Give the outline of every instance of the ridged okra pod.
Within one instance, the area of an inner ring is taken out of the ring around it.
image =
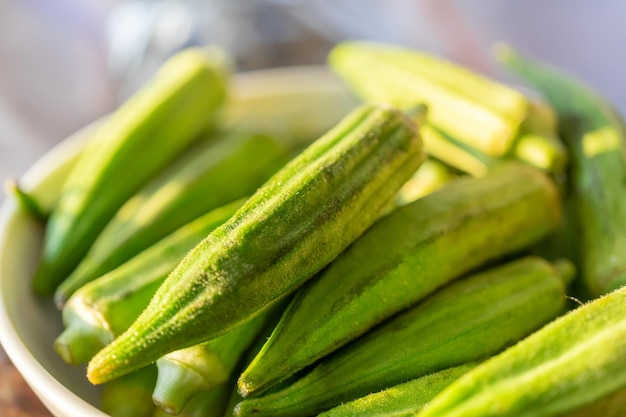
[[[473,368],[476,364],[470,363],[442,370],[368,395],[340,405],[320,414],[318,417],[412,417],[438,393],[461,376]]]
[[[211,232],[231,217],[244,203],[246,199],[241,199],[214,210],[182,227],[153,245],[119,267],[82,287],[74,293],[62,310],[65,329],[55,341],[54,347],[58,354],[68,363],[75,365],[87,362],[101,349],[112,341],[132,324],[147,305],[159,286],[187,253]]]
[[[260,397],[243,400],[236,408],[237,417],[252,416],[263,417],[310,416],[376,391],[454,366],[485,359],[523,338],[562,312],[565,306],[565,282],[570,280],[573,269],[570,264],[558,268],[539,257],[526,257],[473,275],[443,288],[422,302],[385,322],[357,340],[319,362],[310,371],[283,389]],[[561,277],[562,270],[567,276]]]
[[[394,206],[402,206],[410,203],[418,199],[434,192],[443,187],[452,181],[457,177],[456,173],[446,165],[432,158],[427,158],[416,172],[402,187],[396,196],[393,203]]]
[[[507,85],[493,81],[458,65],[430,55],[382,43],[348,41],[335,46],[328,56],[329,65],[362,99],[387,101],[402,108],[409,108],[420,102],[428,105],[428,122],[452,137],[487,155],[502,156],[511,148],[519,126],[526,116],[528,103],[523,94]]]
[[[223,54],[219,50],[197,48],[183,51],[169,59],[151,80],[101,124],[64,184],[59,201],[52,212],[47,224],[40,264],[34,278],[34,290],[40,294],[51,295],[59,284],[71,273],[104,227],[122,205],[145,184],[172,161],[210,126],[215,112],[225,100],[227,71]]]
[[[261,187],[231,219],[212,233],[186,256],[158,290],[150,304],[130,329],[97,354],[88,365],[88,378],[94,383],[101,383],[148,364],[169,352],[210,340],[247,321],[294,291],[329,263],[372,224],[399,189],[413,174],[425,158],[419,134],[415,125],[406,115],[388,105],[366,104],[354,110],[336,126],[292,160]]]
[[[610,397],[626,388],[626,288],[621,288],[602,297],[585,304],[550,323],[514,346],[478,366],[442,391],[419,413],[418,417],[451,417],[474,416],[488,417],[541,416],[622,416],[626,409],[623,399]],[[603,398],[612,399],[619,412],[602,412],[602,407],[594,412],[593,405],[602,406]],[[578,414],[579,409],[589,413]]]
[[[521,124],[519,132],[512,150],[511,155],[518,159],[551,173],[558,178],[564,175],[568,162],[568,152],[558,133],[557,117],[550,105],[546,103],[535,100],[529,102],[529,113],[527,119]]]
[[[229,385],[224,384],[208,391],[199,394],[192,398],[186,406],[180,413],[175,415],[179,417],[232,417],[225,414],[228,400],[228,396],[231,390]],[[170,417],[173,415],[158,407],[151,417]]]
[[[561,135],[569,150],[571,162],[569,188],[573,202],[575,220],[578,230],[580,245],[582,289],[586,297],[595,297],[610,291],[626,283],[626,194],[626,136],[622,121],[610,104],[594,90],[569,74],[541,63],[535,62],[515,53],[512,49],[502,46],[499,50],[499,58],[509,69],[541,92],[555,110],[559,118]]]
[[[204,393],[229,382],[235,383],[233,376],[243,357],[270,318],[270,312],[266,312],[243,324],[219,337],[203,343],[169,353],[156,361],[158,372],[157,382],[152,397],[156,405],[172,414],[177,415],[182,411],[193,397]]]
[[[152,400],[152,394],[157,377],[157,371],[155,366],[149,366],[129,374],[110,382],[103,387],[100,404],[100,408],[111,417],[151,417],[155,410],[155,406]]]
[[[335,350],[395,313],[415,303],[444,284],[488,262],[521,250],[555,230],[561,218],[561,207],[557,189],[548,176],[539,170],[518,162],[512,161],[495,168],[483,178],[459,178],[436,192],[398,209],[379,221],[318,276],[299,291],[283,315],[272,335],[258,356],[240,377],[239,386],[243,395],[258,393]]]
[[[58,288],[55,294],[56,305],[62,306],[69,296],[81,286],[113,269],[158,240],[190,221],[218,207],[253,193],[274,173],[287,162],[287,152],[268,136],[244,132],[220,133],[207,143],[190,149],[188,153],[124,204],[103,230],[76,269]]]

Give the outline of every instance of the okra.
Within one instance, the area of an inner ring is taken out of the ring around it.
[[[427,149],[429,155],[445,163],[449,166],[462,172],[478,177],[485,176],[489,169],[494,163],[494,159],[484,154],[461,143],[452,137],[431,124],[426,123],[420,126],[420,133],[423,139],[425,149]]]
[[[55,341],[54,348],[66,362],[75,365],[87,362],[101,349],[128,328],[148,304],[157,289],[185,255],[212,231],[233,215],[244,203],[246,199],[241,199],[214,210],[182,227],[114,270],[93,281],[76,291],[62,310],[65,329]]]
[[[525,416],[624,415],[610,412],[602,413],[576,414],[587,406],[601,403],[602,399],[615,400],[614,406],[623,407],[623,399],[610,397],[626,388],[626,288],[621,288],[583,305],[555,320],[509,349],[478,366],[442,391],[419,413],[418,417],[505,416]]]
[[[437,394],[443,389],[475,366],[474,362],[446,369],[379,391],[340,405],[320,414],[319,417],[412,417]]]
[[[101,398],[100,408],[111,417],[151,417],[155,408],[152,398],[152,394],[157,376],[156,366],[149,366],[119,378],[104,385]]]
[[[328,56],[329,65],[362,99],[387,101],[403,109],[423,102],[429,107],[429,122],[449,135],[479,151],[492,156],[503,156],[511,147],[519,126],[527,114],[527,100],[520,92],[501,83],[496,82],[448,61],[415,51],[380,43],[349,41],[335,46]]]
[[[466,177],[457,179],[438,191],[394,211],[379,221],[318,276],[300,290],[284,313],[274,332],[253,363],[243,372],[238,387],[244,396],[260,392],[349,342],[390,316],[414,304],[439,287],[486,263],[520,251],[555,230],[561,218],[560,198],[551,178],[539,170],[520,162],[511,161],[493,169],[483,178]]]
[[[558,134],[558,127],[556,124],[554,112],[547,104],[531,100],[529,108],[529,114],[527,118],[520,126],[520,131],[516,140],[511,154],[518,159],[529,163],[545,171],[557,176],[563,175],[567,166],[568,160],[568,152],[564,144]]]
[[[581,263],[581,282],[587,297],[595,297],[610,291],[626,283],[626,186],[625,133],[622,121],[613,108],[601,95],[579,80],[561,70],[533,61],[515,53],[510,47],[502,46],[498,55],[501,63],[541,92],[555,110],[559,119],[561,135],[569,150],[571,162],[569,188],[575,209],[575,218],[579,235]]]
[[[219,337],[204,343],[169,353],[156,361],[158,372],[157,382],[152,397],[156,405],[163,409],[171,414],[178,415],[194,396],[213,389],[219,385],[226,384],[234,373],[242,358],[268,320],[270,312],[267,312]]]
[[[34,289],[38,294],[51,295],[59,284],[72,272],[103,228],[121,206],[127,200],[193,142],[211,125],[216,111],[225,100],[227,71],[224,64],[224,54],[217,50],[196,48],[181,52],[169,59],[150,81],[110,116],[98,129],[64,184],[59,202],[54,209],[47,224],[41,260],[34,278]]]
[[[14,178],[8,178],[4,183],[5,194],[12,197],[23,211],[39,221],[44,223],[47,221],[49,214],[45,212],[45,211],[35,197],[30,194],[23,189]]]
[[[424,162],[412,177],[402,187],[396,196],[394,202],[394,206],[400,206],[408,204],[443,187],[458,176],[446,165],[432,158],[428,158]]]
[[[232,132],[223,134],[201,146],[192,148],[185,156],[160,175],[124,204],[103,230],[77,268],[59,287],[54,295],[57,306],[62,306],[70,295],[83,285],[113,269],[158,240],[190,221],[216,208],[252,193],[287,161],[287,152],[268,136],[246,132]]]
[[[225,414],[228,397],[231,387],[227,384],[223,384],[208,391],[200,393],[191,399],[184,409],[175,416],[182,417],[233,417]],[[158,407],[151,417],[170,417],[173,415]]]
[[[237,417],[254,415],[260,417],[310,416],[376,391],[451,367],[485,359],[521,339],[563,312],[565,304],[565,285],[572,277],[571,264],[553,265],[539,257],[526,257],[470,276],[442,289],[422,302],[387,321],[351,344],[322,360],[310,371],[282,390],[257,398],[247,399],[238,404],[236,411]]]
[[[146,309],[129,329],[95,356],[88,365],[87,376],[92,383],[101,383],[144,366],[170,352],[210,340],[249,320],[293,292],[330,262],[371,225],[400,188],[413,174],[425,158],[417,128],[407,116],[393,107],[383,104],[366,104],[351,112],[336,126],[292,160],[261,187],[230,220],[213,232],[187,255],[161,286]]]

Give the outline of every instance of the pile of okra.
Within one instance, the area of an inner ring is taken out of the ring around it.
[[[94,129],[63,185],[57,202],[47,211],[34,195],[15,184],[11,193],[25,210],[46,224],[42,255],[32,282],[35,294],[55,300],[65,327],[51,347],[70,365],[85,366],[89,383],[104,384],[100,408],[113,417],[194,416],[415,416],[419,417],[520,416],[626,416],[626,268],[626,135],[620,114],[599,92],[564,71],[527,57],[502,44],[495,51],[496,62],[524,87],[512,86],[436,56],[387,44],[348,40],[332,48],[327,66],[361,103],[319,137],[277,138],[267,131],[224,122],[231,90],[232,71],[227,54],[218,48],[191,48],[173,55],[146,84]]]

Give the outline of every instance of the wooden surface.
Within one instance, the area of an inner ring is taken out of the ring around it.
[[[0,346],[0,417],[51,417],[52,415],[43,405],[28,386],[13,365],[2,348]]]

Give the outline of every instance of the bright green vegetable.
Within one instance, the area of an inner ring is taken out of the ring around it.
[[[461,143],[435,126],[426,123],[420,126],[420,132],[423,138],[425,148],[427,149],[429,155],[460,171],[464,172],[473,176],[480,177],[486,175],[489,169],[495,163],[492,158]]]
[[[214,113],[224,101],[227,73],[221,51],[197,48],[181,52],[166,62],[153,79],[116,111],[100,126],[66,181],[59,201],[52,212],[46,230],[42,257],[34,279],[34,290],[40,294],[51,295],[59,284],[71,273],[103,228],[121,206],[147,182],[173,160],[211,125]]]
[[[584,291],[588,297],[595,297],[626,284],[626,174],[625,145],[626,137],[622,121],[608,102],[596,92],[578,80],[560,70],[522,57],[503,45],[498,55],[504,65],[540,91],[555,110],[559,118],[561,134],[570,152],[571,164],[569,188],[575,209],[575,217],[580,245],[581,267],[581,277]]]
[[[223,384],[208,391],[200,393],[191,399],[184,409],[180,413],[176,414],[179,417],[225,417],[225,413],[228,398],[231,388],[228,384]],[[170,417],[173,415],[158,407],[151,417]]]
[[[33,196],[20,187],[16,179],[10,178],[4,181],[5,194],[12,197],[17,203],[22,210],[40,221],[45,223],[48,219],[49,213],[46,213],[34,196]]]
[[[347,41],[335,46],[327,58],[330,66],[362,99],[387,101],[401,108],[408,108],[418,103],[425,103],[429,110],[429,123],[459,141],[487,155],[502,156],[511,148],[519,126],[526,117],[528,102],[522,93],[503,84],[496,82],[448,61],[415,51],[381,43],[354,41]]]
[[[623,415],[624,410],[623,397],[613,396],[626,388],[626,288],[622,288],[573,310],[552,322],[512,347],[475,368],[445,389],[426,407],[419,413],[419,417],[449,417],[476,416],[487,417],[542,416],[592,416]],[[600,406],[595,411],[593,406]],[[589,414],[578,414],[583,411]]]
[[[87,362],[101,349],[128,328],[148,304],[157,289],[185,255],[212,231],[231,217],[244,204],[245,198],[216,209],[184,226],[147,249],[116,269],[89,283],[75,292],[63,309],[63,320],[66,328],[54,343],[55,350],[66,362],[76,365]]]
[[[466,364],[436,372],[365,396],[333,408],[319,415],[319,417],[411,417],[433,398],[436,394],[475,366],[474,364]]]
[[[568,159],[567,149],[558,135],[558,127],[555,120],[556,116],[551,108],[546,104],[531,100],[529,108],[529,114],[527,118],[520,127],[520,131],[513,148],[511,154],[517,158],[554,175],[563,175],[567,165]]]
[[[181,159],[160,175],[124,204],[103,230],[77,268],[58,288],[55,294],[56,305],[62,306],[71,294],[86,283],[112,270],[158,240],[190,221],[218,207],[253,193],[274,173],[287,162],[287,152],[270,138],[262,135],[242,132],[225,133],[201,146],[193,148]]]
[[[425,157],[417,129],[408,117],[388,105],[368,104],[358,108],[284,167],[259,189],[231,219],[212,233],[186,256],[158,290],[149,306],[128,330],[95,356],[89,364],[87,374],[91,383],[101,383],[146,365],[168,353],[212,339],[259,314],[294,291],[330,262],[371,225],[379,216],[381,211],[419,167]]]
[[[554,318],[565,309],[565,281],[570,281],[573,269],[569,263],[557,268],[539,257],[526,257],[474,275],[441,289],[423,302],[385,322],[356,341],[319,362],[313,369],[282,390],[257,398],[247,399],[237,405],[236,412],[237,417],[252,416],[265,417],[310,416],[376,391],[451,367],[486,358],[511,345]]]
[[[371,228],[317,277],[299,291],[259,355],[243,373],[238,383],[243,395],[259,393],[359,336],[386,318],[415,303],[442,285],[490,261],[523,249],[556,229],[561,217],[560,200],[554,183],[539,170],[518,162],[510,162],[492,170],[483,178],[462,177],[438,191],[394,211]]]
[[[432,158],[428,158],[424,162],[412,177],[402,187],[396,196],[394,203],[395,206],[400,206],[408,204],[443,187],[458,176],[446,165]]]
[[[242,358],[269,319],[268,311],[250,321],[219,337],[203,343],[169,353],[156,361],[158,372],[158,377],[152,398],[157,406],[172,414],[177,415],[183,410],[192,398],[228,382],[232,375],[236,372]]]
[[[153,414],[155,407],[151,397],[157,376],[156,367],[150,366],[129,374],[110,382],[103,387],[100,408],[111,417],[149,417]]]

